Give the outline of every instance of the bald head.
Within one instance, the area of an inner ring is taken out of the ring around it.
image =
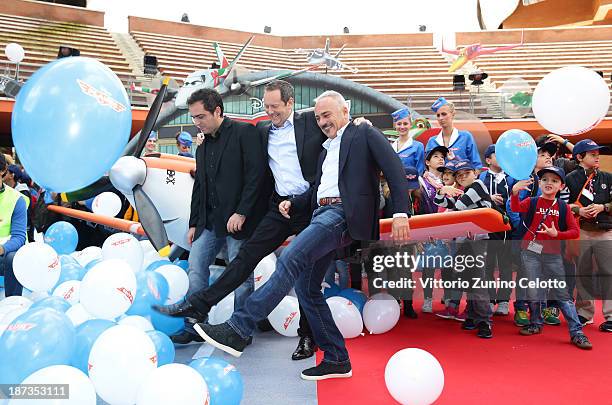
[[[318,97],[316,98],[315,111],[315,116],[318,124],[321,129],[328,138],[332,139],[337,136],[337,132],[349,122],[349,113],[346,101],[340,93],[331,90],[323,93]]]

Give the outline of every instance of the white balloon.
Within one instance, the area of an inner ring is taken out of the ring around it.
[[[149,239],[144,239],[139,241],[140,244],[143,252],[145,255],[145,257],[148,252],[152,251],[156,252],[156,251]]]
[[[40,369],[32,374],[22,381],[22,384],[68,384],[68,388],[66,393],[70,397],[67,399],[56,399],[42,400],[34,399],[26,400],[18,399],[11,400],[10,405],[43,404],[41,403],[61,405],[96,405],[96,393],[93,385],[89,378],[80,370],[74,367],[63,365],[55,365]]]
[[[22,306],[18,305],[11,305],[7,306],[0,307],[0,336],[13,321],[19,316],[27,311],[28,309]]]
[[[409,348],[398,351],[390,358],[385,368],[385,381],[388,391],[395,400],[404,405],[426,405],[434,403],[442,392],[444,385],[444,372],[438,360],[432,355],[426,351],[415,348]]]
[[[132,326],[126,325],[117,325],[105,330],[98,338],[93,345],[89,357],[89,376],[95,387],[97,394],[105,401],[113,405],[133,405],[136,401],[137,395],[143,383],[157,366],[157,356],[154,344],[146,333]]]
[[[212,325],[217,325],[225,322],[229,320],[234,311],[234,302],[235,296],[234,291],[221,300],[218,304],[212,307],[209,313],[209,318],[208,323]]]
[[[155,271],[162,275],[167,280],[169,287],[168,298],[165,305],[173,304],[183,299],[189,288],[189,279],[187,273],[179,266],[172,264],[168,264],[156,268]]]
[[[148,375],[148,377],[139,390],[136,403],[138,405],[165,405],[170,404],[195,405],[210,404],[208,388],[204,378],[194,369],[184,364],[178,364],[174,363],[164,365],[156,369]]]
[[[11,296],[0,300],[0,308],[5,305],[9,306],[18,305],[23,307],[28,308],[32,305],[33,301],[23,296]]]
[[[562,135],[570,135],[584,133],[598,124],[607,114],[610,103],[610,90],[605,80],[594,71],[581,66],[567,66],[553,71],[545,76],[538,84],[534,92],[532,102],[533,112],[537,121],[545,128],[552,133]]]
[[[124,317],[118,321],[118,325],[129,325],[146,332],[147,331],[154,330],[153,326],[149,320],[142,316],[134,315]]]
[[[70,280],[61,284],[55,288],[52,295],[62,297],[72,305],[74,305],[78,303],[80,299],[80,293],[81,281],[77,280]]]
[[[331,311],[335,323],[345,339],[350,338],[354,338],[361,335],[363,328],[363,323],[361,315],[357,307],[349,300],[343,297],[335,296],[327,299],[326,301]]]
[[[16,43],[10,43],[6,45],[5,50],[5,54],[10,61],[14,63],[19,63],[24,59],[25,53],[25,52],[22,46]]]
[[[119,316],[127,311],[132,304],[136,293],[136,278],[134,273],[128,264],[122,260],[116,259],[109,259],[96,264],[89,271],[82,280],[80,295],[80,301],[88,312],[97,318],[112,319]]]
[[[282,335],[290,337],[294,337],[297,336],[297,330],[299,326],[300,315],[297,297],[286,296],[268,316],[268,320],[276,331]]]
[[[92,261],[98,259],[102,259],[102,248],[95,246],[87,247],[81,251],[73,252],[70,256],[74,257],[83,268]]]
[[[400,317],[400,306],[394,297],[387,293],[379,293],[372,296],[366,303],[363,310],[363,319],[365,327],[369,330],[371,334],[382,334],[392,329],[397,323]]]
[[[271,253],[260,261],[256,267],[254,271],[254,289],[257,290],[267,282],[276,269],[276,265],[277,259],[275,254]]]
[[[87,312],[82,303],[77,303],[67,310],[66,314],[71,321],[74,326],[77,327],[88,320],[95,319],[91,314]]]
[[[14,273],[18,281],[26,288],[32,291],[47,291],[57,284],[61,271],[61,265],[58,255],[52,247],[44,243],[38,242],[33,242],[25,245],[18,250],[14,257],[13,264]]]
[[[143,262],[141,268],[141,269],[145,270],[149,265],[157,261],[164,260],[164,261],[168,261],[168,264],[172,264],[171,263],[167,257],[163,257],[159,255],[157,251],[156,252],[153,247],[153,250],[147,251],[144,255]]]
[[[95,197],[92,203],[92,210],[94,213],[111,217],[115,217],[120,211],[122,205],[121,200],[118,195],[112,192],[103,192]]]
[[[134,236],[126,233],[117,233],[108,237],[105,241],[102,247],[102,255],[104,259],[121,259],[128,263],[134,272],[138,272],[142,269],[143,259],[143,252],[140,244]]]

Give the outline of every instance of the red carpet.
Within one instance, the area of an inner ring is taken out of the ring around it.
[[[494,317],[493,338],[488,340],[476,338],[476,331],[462,331],[459,322],[440,319],[431,314],[420,314],[420,303],[414,303],[420,318],[413,321],[402,317],[398,325],[391,331],[382,335],[369,335],[347,341],[353,369],[353,378],[318,382],[319,405],[342,404],[392,404],[396,403],[387,391],[384,380],[384,369],[389,358],[396,352],[404,348],[415,347],[428,351],[436,357],[441,364],[445,374],[444,389],[436,404],[573,404],[599,404],[610,403],[612,347],[612,334],[600,332],[597,327],[603,320],[599,301],[595,322],[583,330],[594,346],[592,351],[581,350],[570,344],[567,325],[563,319],[561,326],[546,326],[542,334],[533,336],[520,336],[511,316]]]

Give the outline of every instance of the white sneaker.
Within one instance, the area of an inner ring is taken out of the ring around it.
[[[432,306],[432,298],[425,298],[424,303],[423,301],[422,312],[425,313],[433,313]]]
[[[504,301],[499,303],[495,312],[495,315],[508,315],[509,311],[509,303]]]

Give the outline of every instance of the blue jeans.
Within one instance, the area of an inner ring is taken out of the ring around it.
[[[346,234],[347,226],[342,205],[328,205],[315,210],[310,225],[297,235],[277,260],[276,270],[266,284],[252,294],[241,309],[234,312],[228,323],[239,335],[245,339],[252,335],[258,321],[264,319],[282,300],[294,285],[298,298],[310,325],[316,343],[324,352],[324,361],[339,364],[349,363],[349,359],[342,335],[336,326],[328,306],[321,292],[321,283],[334,257],[336,249],[351,242],[349,238],[343,238]]]
[[[0,256],[0,275],[4,276],[5,297],[13,296],[17,296],[22,295],[22,291],[23,287],[17,280],[14,274],[13,269],[13,259],[16,252],[12,252]]]
[[[338,273],[339,277],[338,284],[341,289],[345,289],[349,287],[349,274],[348,263],[342,260],[332,260],[327,271],[324,279],[327,284],[331,285],[335,283],[335,274]]]
[[[565,280],[565,271],[562,258],[560,254],[539,254],[526,250],[521,252],[524,269],[524,273],[529,281],[542,280],[556,280],[560,283]],[[573,337],[578,334],[582,334],[582,326],[579,320],[575,305],[566,288],[556,288],[551,284],[550,296],[557,300],[560,309],[568,324],[570,336]],[[547,297],[547,291],[543,288],[527,288],[527,295],[530,311],[530,323],[541,327],[543,326],[542,309]]]
[[[194,293],[209,286],[210,271],[208,267],[214,263],[216,257],[227,243],[229,261],[234,260],[244,240],[237,240],[230,236],[224,237],[217,237],[213,231],[205,229],[197,239],[193,241],[188,260],[189,264],[188,277],[189,275],[189,288],[187,294],[189,296]],[[242,306],[254,288],[254,283],[253,274],[235,290],[234,310]]]

